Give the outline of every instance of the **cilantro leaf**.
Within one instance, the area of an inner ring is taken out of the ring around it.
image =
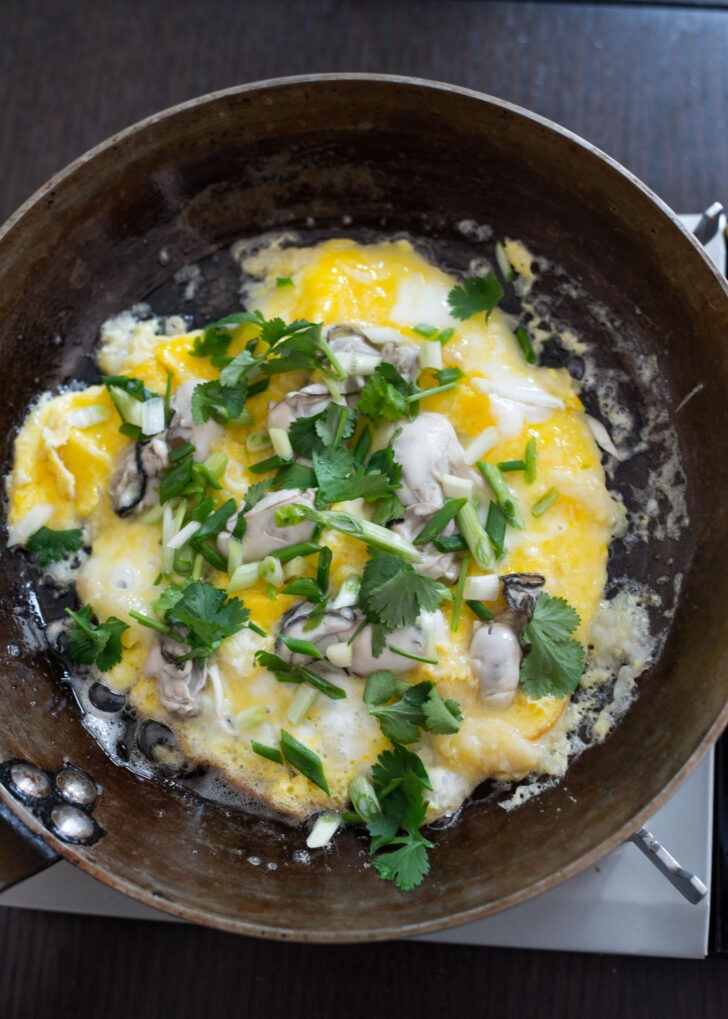
[[[259,324],[260,320],[258,313],[241,312],[234,313],[206,326],[201,334],[194,338],[193,347],[190,352],[192,356],[216,358],[224,356],[232,339],[232,333],[229,327],[246,322]]]
[[[68,555],[80,550],[82,539],[82,530],[78,528],[63,530],[54,530],[43,526],[30,537],[26,544],[26,549],[36,560],[39,565],[44,568],[61,561]]]
[[[364,569],[359,596],[359,603],[370,622],[379,623],[390,629],[397,629],[414,623],[422,610],[434,611],[441,602],[441,588],[436,581],[417,573],[411,565],[395,555],[385,553],[376,555],[368,561]]]
[[[315,416],[315,431],[324,446],[338,445],[342,441],[350,437],[354,432],[358,415],[356,409],[350,408],[346,405],[332,402],[321,414]]]
[[[242,629],[249,617],[249,611],[238,598],[226,598],[226,592],[202,581],[193,581],[182,590],[181,594],[164,612],[164,620],[190,648],[190,652],[183,658],[207,658],[219,647],[223,640]]]
[[[373,859],[373,864],[382,878],[386,880],[392,880],[402,890],[407,891],[419,885],[430,870],[430,866],[427,853],[428,843],[409,837],[404,837],[400,839],[394,839],[392,844],[399,843],[398,848],[380,853]]]
[[[241,379],[247,376],[251,369],[258,364],[260,359],[254,357],[250,351],[245,349],[222,368],[220,375],[220,382],[225,387],[237,386]]]
[[[85,665],[96,664],[101,671],[106,672],[121,661],[122,653],[121,635],[129,628],[127,624],[112,615],[106,622],[92,623],[93,608],[89,604],[76,612],[67,608],[66,612],[72,620],[68,630],[69,644],[69,654],[72,660]]]
[[[552,598],[543,591],[536,600],[531,620],[524,629],[521,638],[526,650],[520,669],[520,681],[525,693],[532,698],[547,696],[564,697],[573,693],[578,685],[584,670],[585,651],[581,644],[569,636],[579,624],[579,615],[563,598]]]
[[[249,413],[244,411],[248,388],[243,384],[225,385],[218,381],[209,381],[197,385],[193,392],[191,402],[192,417],[195,424],[203,424],[211,418],[221,425],[252,422]]]
[[[422,708],[425,719],[425,730],[437,734],[452,734],[459,731],[463,718],[459,703],[451,699],[443,699],[433,685],[429,695],[423,703]]]
[[[419,738],[421,729],[441,734],[458,732],[462,719],[459,703],[451,700],[443,700],[432,682],[426,681],[412,685],[400,679],[388,670],[379,670],[371,675],[366,683],[363,698],[365,704],[372,715],[378,718],[382,731],[386,737],[396,744],[406,744],[414,742]]]
[[[504,295],[504,289],[493,273],[488,273],[486,277],[471,277],[464,279],[463,284],[453,288],[448,295],[448,303],[452,316],[459,320],[466,320],[480,312],[486,312],[486,321]]]
[[[362,497],[372,502],[390,494],[391,484],[387,476],[376,470],[370,471],[356,464],[353,453],[344,446],[313,450],[313,462],[319,489],[320,501],[327,504],[345,501]]]
[[[377,422],[382,418],[388,421],[393,422],[408,416],[409,409],[406,398],[412,391],[412,387],[397,370],[394,366],[386,361],[377,366],[374,372],[368,379],[362,390],[357,406],[358,411]]]

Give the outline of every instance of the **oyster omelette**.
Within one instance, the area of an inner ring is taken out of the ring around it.
[[[567,370],[541,367],[527,330],[500,308],[504,281],[530,278],[529,255],[517,241],[496,246],[498,272],[453,279],[404,239],[365,244],[337,238],[307,247],[273,243],[243,258],[247,310],[191,332],[182,320],[120,314],[103,325],[96,359],[102,381],[42,396],[31,408],[15,443],[14,467],[8,480],[10,544],[24,546],[55,583],[75,586],[79,606],[67,613],[68,656],[125,697],[138,714],[172,728],[184,760],[214,768],[256,802],[295,821],[315,819],[307,844],[323,846],[342,823],[367,825],[376,870],[407,890],[428,872],[428,822],[454,814],[481,782],[563,774],[578,716],[572,700],[603,622],[608,547],[625,526],[625,508],[608,492],[594,430]]]

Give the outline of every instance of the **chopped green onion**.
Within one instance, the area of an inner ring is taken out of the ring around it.
[[[316,820],[306,842],[307,847],[311,849],[322,848],[328,845],[342,823],[341,815],[333,812],[327,812],[319,816]]]
[[[270,552],[270,556],[284,563],[299,557],[303,557],[322,552],[322,546],[313,542],[301,542]]]
[[[458,513],[456,519],[461,534],[467,543],[469,549],[478,566],[485,572],[491,571],[495,564],[493,554],[488,535],[482,525],[476,509],[472,502],[467,502]]]
[[[515,275],[515,271],[506,253],[505,248],[502,242],[498,241],[495,245],[495,251],[496,261],[503,277],[506,282],[511,282]]]
[[[332,604],[332,608],[337,609],[351,606],[357,604],[361,582],[361,578],[358,574],[354,573],[348,576],[342,584],[337,595]]]
[[[174,447],[169,451],[168,456],[170,463],[175,464],[192,455],[195,451],[195,446],[189,442],[184,442],[181,445]]]
[[[390,644],[387,645],[388,650],[395,654],[411,660],[427,664],[434,665],[438,665],[438,659],[430,657],[419,655],[415,653],[407,651]]]
[[[264,449],[268,448],[272,445],[269,433],[266,431],[258,431],[250,434],[246,439],[246,448],[251,452],[258,452]]]
[[[308,569],[308,564],[305,558],[301,556],[297,556],[292,559],[283,563],[284,576],[287,582],[305,576]]]
[[[518,460],[502,461],[497,464],[499,470],[504,473],[518,471],[525,471],[526,467],[525,460]]]
[[[534,364],[536,359],[535,351],[528,333],[524,327],[518,327],[515,334],[520,348],[526,362],[530,364]]]
[[[486,532],[491,542],[497,557],[500,558],[503,553],[507,520],[499,505],[494,502],[490,502],[486,523]]]
[[[335,667],[347,669],[351,666],[353,659],[353,648],[346,642],[337,642],[329,645],[326,651],[326,657]]]
[[[357,775],[349,781],[349,795],[355,811],[359,819],[365,823],[372,819],[377,814],[381,812],[381,807],[375,790],[370,780],[365,775]]]
[[[498,597],[500,586],[500,577],[495,573],[481,575],[472,575],[467,578],[464,591],[464,597],[466,601],[472,600],[494,602]]]
[[[413,540],[413,545],[417,546],[425,544],[431,541],[440,534],[465,504],[467,500],[463,498],[459,499],[448,499]]]
[[[281,730],[280,744],[282,753],[286,761],[329,796],[330,790],[323,771],[323,767],[320,759],[315,753],[298,741],[285,730]]]
[[[492,490],[499,508],[511,526],[518,529],[523,529],[525,525],[521,516],[515,496],[508,487],[503,476],[497,466],[478,461],[476,465],[481,474]]]
[[[468,549],[467,541],[460,535],[451,535],[447,536],[441,536],[433,540],[433,544],[438,551],[448,553],[464,551]]]
[[[294,457],[294,453],[288,433],[285,429],[273,427],[269,429],[269,434],[272,446],[277,456],[286,461],[291,461]]]
[[[426,339],[431,339],[437,335],[438,331],[436,327],[423,323],[421,323],[412,327],[412,331],[422,336]]]
[[[289,650],[296,654],[300,654],[315,659],[320,660],[324,657],[320,650],[311,642],[297,638],[281,635],[280,640]]]
[[[475,600],[467,599],[466,598],[465,603],[476,616],[483,621],[488,621],[493,619],[493,614],[480,602]]]
[[[260,579],[260,564],[256,562],[240,564],[231,575],[227,590],[228,594],[246,589],[254,585]]]
[[[319,696],[319,692],[314,688],[310,686],[301,684],[297,689],[289,705],[287,712],[288,721],[293,725],[298,726],[306,717],[309,711]]]
[[[288,462],[277,455],[274,455],[249,466],[248,469],[252,474],[266,474],[283,466]]]
[[[540,517],[559,499],[560,494],[555,488],[551,488],[532,506],[531,511],[533,517]]]
[[[166,544],[166,547],[170,549],[179,549],[191,539],[201,528],[201,523],[193,520],[180,529]]]
[[[419,365],[422,370],[426,369],[439,370],[443,368],[442,353],[442,345],[436,340],[426,340],[419,342]]]
[[[307,683],[324,694],[332,700],[346,699],[346,691],[340,687],[326,680],[318,674],[303,666],[299,666],[296,671],[302,681]]]
[[[241,730],[254,727],[262,723],[266,718],[269,712],[268,706],[263,705],[257,705],[243,710],[234,715],[232,720],[235,727]]]
[[[270,555],[260,562],[260,577],[277,589],[282,587],[285,581],[281,564],[278,560]]]
[[[277,277],[276,282],[276,286],[279,288],[290,287],[294,286],[293,280],[289,277]]]
[[[301,597],[314,602],[319,602],[322,598],[321,592],[316,583],[312,578],[304,577],[293,579],[282,588],[281,593],[287,595],[291,595]]]
[[[324,546],[320,551],[319,556],[316,580],[317,585],[324,596],[327,594],[329,586],[329,573],[333,555],[330,548]]]
[[[356,538],[377,549],[398,555],[410,562],[420,562],[422,557],[418,551],[408,541],[382,526],[340,511],[319,511],[302,504],[294,503],[279,508],[274,516],[279,527],[299,523],[304,519],[312,520],[339,532]]]
[[[460,620],[464,589],[467,576],[468,562],[466,557],[461,563],[453,604],[450,627],[451,632],[455,633],[458,628]]]
[[[454,389],[458,386],[459,382],[451,382],[444,385],[432,388],[415,393],[405,398],[405,402],[409,404],[416,402],[425,398],[431,396]]]
[[[473,482],[469,479],[463,478],[455,475],[443,474],[441,481],[444,495],[448,498],[455,499],[464,498],[468,500],[472,499],[475,491]]]
[[[440,332],[437,338],[438,342],[443,346],[451,339],[455,332],[454,327],[448,327]]]
[[[235,572],[243,563],[243,543],[236,538],[230,537],[229,544],[227,566],[227,573],[231,578]]]
[[[464,451],[464,457],[466,464],[471,465],[487,453],[498,443],[500,436],[498,429],[493,426],[489,426],[484,429],[472,440]]]
[[[525,479],[527,484],[531,484],[536,479],[537,473],[537,457],[536,438],[532,436],[527,442],[524,455],[525,463]]]
[[[211,477],[217,482],[219,482],[227,466],[228,460],[227,454],[221,451],[211,453],[204,462],[204,467]]]
[[[253,750],[258,755],[276,763],[281,764],[283,763],[283,756],[281,752],[274,747],[271,747],[251,739],[250,743]]]

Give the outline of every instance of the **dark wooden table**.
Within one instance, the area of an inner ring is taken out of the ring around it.
[[[205,92],[260,78],[324,71],[365,71],[414,75],[461,84],[514,101],[570,127],[620,160],[678,211],[698,210],[716,199],[728,201],[728,10],[697,7],[486,2],[479,0],[153,0],[2,0],[0,7],[0,219],[4,217],[56,170],[107,135],[154,111]],[[100,919],[1,909],[0,1015],[4,1017],[257,1016],[509,1016],[572,1017],[725,1016],[728,1012],[728,963],[714,958],[701,962],[475,948],[421,943],[328,947],[259,942],[183,925]]]

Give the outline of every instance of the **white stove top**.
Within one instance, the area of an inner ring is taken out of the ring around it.
[[[697,905],[690,904],[632,844],[624,844],[587,870],[526,903],[484,919],[426,936],[422,940],[510,947],[702,958],[707,953],[710,906],[709,894]],[[63,861],[0,894],[1,906],[173,922],[177,919],[123,896]],[[713,758],[712,751],[661,810],[645,825],[682,865],[709,885],[712,844]],[[721,269],[725,267],[725,239],[721,231],[706,248]],[[700,216],[682,216],[687,227],[694,228]]]

